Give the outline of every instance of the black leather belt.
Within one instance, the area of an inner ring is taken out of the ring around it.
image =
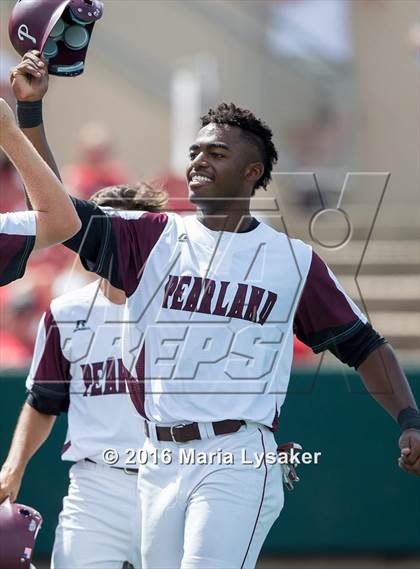
[[[138,468],[134,468],[122,467],[106,465],[109,466],[111,468],[121,470],[128,474],[138,474]],[[87,458],[84,459],[84,460],[91,463],[95,464],[99,464],[98,463],[91,459]]]
[[[202,440],[197,422],[188,424],[182,424],[169,427],[162,427],[156,426],[156,431],[157,439],[161,442],[165,442],[186,443],[195,440]],[[224,421],[213,422],[212,425],[214,432],[216,436],[230,434],[238,431],[246,422],[242,420],[222,420]],[[150,438],[150,431],[148,423],[145,422],[145,435]]]

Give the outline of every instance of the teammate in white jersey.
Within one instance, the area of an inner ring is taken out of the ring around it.
[[[267,187],[277,155],[270,129],[249,111],[224,103],[202,118],[202,127],[190,149],[187,177],[190,199],[200,211],[197,216],[182,218],[177,215],[144,213],[136,220],[111,217],[88,202],[75,201],[84,230],[65,244],[78,252],[87,268],[104,277],[128,295],[122,341],[124,364],[131,374],[130,390],[135,408],[146,421],[146,450],[160,459],[141,466],[139,488],[142,512],[142,559],[144,569],[254,568],[263,541],[283,505],[280,466],[265,459],[268,452],[277,450],[272,430],[278,427],[280,411],[290,376],[293,331],[316,352],[329,349],[342,361],[358,369],[368,390],[402,427],[400,465],[409,472],[420,474],[420,415],[409,386],[391,347],[376,333],[321,260],[308,245],[288,237],[254,218],[250,212],[250,199],[256,189]],[[25,131],[43,155],[48,155],[48,145],[39,143],[41,126]],[[243,451],[264,457],[258,468],[242,460]],[[185,454],[196,456],[196,460],[184,460]]]
[[[121,358],[121,325],[123,321],[125,294],[102,279],[55,299],[40,321],[33,360],[27,382],[28,397],[19,419],[10,452],[0,473],[0,502],[7,496],[16,499],[28,461],[49,436],[57,415],[66,411],[68,419],[68,428],[61,459],[75,462],[70,471],[70,482],[68,494],[64,499],[55,538],[51,566],[56,569],[120,569],[125,561],[137,568],[140,563],[140,515],[137,505],[137,461],[135,455],[129,451],[143,446],[144,436],[143,420],[134,409],[128,394],[127,381],[129,377]],[[101,206],[125,210],[145,209],[157,211],[165,204],[165,194],[150,187],[145,183],[136,187],[118,186],[98,191],[91,201]],[[128,214],[114,210],[112,214],[138,216],[138,212],[132,211]]]
[[[23,276],[27,261],[33,249],[37,249],[49,246],[69,238],[80,229],[80,222],[71,201],[57,178],[28,141],[17,126],[12,110],[4,100],[0,98],[0,146],[13,163],[21,176],[34,211],[28,212],[0,213],[0,286],[5,285]]]

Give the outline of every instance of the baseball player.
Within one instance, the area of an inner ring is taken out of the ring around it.
[[[121,324],[123,320],[125,294],[102,279],[53,300],[49,308],[40,321],[33,359],[27,382],[28,397],[19,418],[10,452],[0,473],[0,502],[7,496],[16,499],[28,461],[48,437],[58,414],[65,411],[68,415],[68,428],[61,459],[75,462],[70,471],[70,484],[59,519],[52,556],[52,567],[58,569],[120,569],[125,561],[139,568],[140,551],[140,515],[137,508],[137,462],[133,455],[126,454],[127,449],[138,448],[144,438],[143,421],[131,403],[127,388],[128,375],[121,359]],[[119,186],[107,188],[96,193],[91,199],[92,203],[121,210],[144,209],[157,212],[165,202],[165,194],[141,183],[138,187]],[[134,211],[127,213],[120,210],[120,215],[139,215]]]
[[[153,459],[140,466],[139,491],[142,515],[141,559],[145,568],[253,568],[266,535],[284,505],[279,463],[271,460],[276,448],[273,432],[278,426],[290,375],[293,332],[317,353],[328,349],[342,361],[358,370],[368,390],[402,428],[400,466],[409,472],[420,475],[420,416],[408,383],[390,346],[373,328],[342,288],[331,271],[306,243],[288,237],[255,218],[250,211],[250,198],[258,188],[267,188],[277,156],[269,127],[247,110],[225,102],[202,117],[201,128],[190,149],[186,174],[190,201],[197,206],[197,215],[183,217],[170,213],[143,213],[137,220],[111,216],[90,202],[74,201],[84,228],[65,245],[77,251],[86,267],[104,277],[128,296],[122,334],[123,362],[130,375],[130,392],[135,409],[145,420],[146,450]],[[48,154],[41,124],[25,131],[43,155]],[[25,63],[18,73],[25,74]]]
[[[80,228],[80,221],[71,202],[60,182],[50,169],[40,157],[17,126],[13,112],[4,100],[0,98],[0,145],[17,169],[23,180],[33,207],[34,211],[28,212],[0,213],[0,286],[5,285],[23,276],[27,262],[32,250],[50,246],[66,239],[75,234]]]

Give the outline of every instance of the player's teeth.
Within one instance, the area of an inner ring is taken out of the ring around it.
[[[211,179],[203,176],[194,176],[193,178],[194,182],[196,180],[198,181],[211,182]]]

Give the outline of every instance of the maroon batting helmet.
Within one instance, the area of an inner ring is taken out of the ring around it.
[[[64,76],[75,76],[83,73],[87,51],[95,22],[101,18],[103,13],[103,4],[98,0],[19,0],[15,5],[9,18],[9,34],[11,42],[18,53],[23,56],[27,51],[35,49],[41,51],[49,63],[49,74]]]
[[[42,517],[38,512],[27,506],[9,502],[11,500],[7,499],[0,504],[0,568],[5,569],[29,569],[31,564],[32,555],[35,542],[37,535],[42,523]]]

